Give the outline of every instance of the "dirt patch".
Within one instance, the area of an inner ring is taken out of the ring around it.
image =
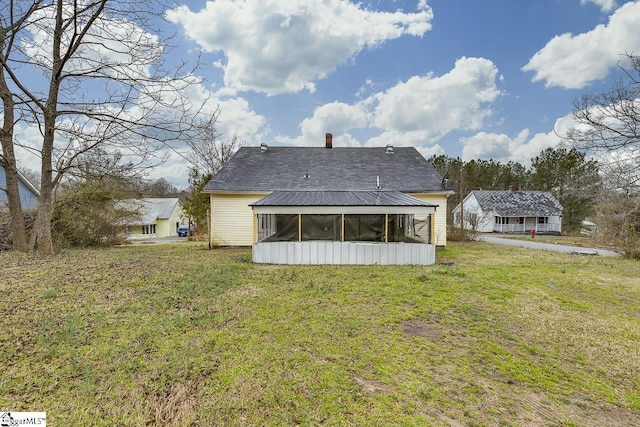
[[[378,381],[374,380],[367,380],[360,377],[354,377],[353,380],[358,384],[366,391],[370,393],[383,392],[388,392],[392,391],[392,388]]]
[[[442,333],[439,327],[435,324],[417,320],[413,320],[409,321],[401,322],[400,327],[404,334],[411,337],[420,337],[428,339],[434,341],[438,341],[442,338]]]

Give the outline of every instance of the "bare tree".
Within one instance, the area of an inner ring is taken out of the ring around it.
[[[223,139],[217,128],[217,123],[221,113],[221,109],[217,108],[207,121],[198,126],[199,134],[186,141],[189,151],[186,156],[192,166],[189,177],[189,194],[184,202],[183,207],[189,218],[189,225],[195,225],[197,235],[207,223],[209,204],[209,196],[201,191],[209,181],[231,158],[239,148],[245,145],[245,141],[239,139],[238,133]]]
[[[41,159],[39,212],[28,246],[17,244],[18,250],[29,248],[43,254],[52,253],[54,249],[51,234],[51,222],[54,192],[66,173],[76,168],[83,155],[99,147],[105,152],[116,152],[145,164],[163,159],[153,157],[165,145],[177,140],[192,130],[191,121],[199,112],[199,106],[192,105],[178,93],[189,86],[200,82],[190,72],[182,70],[182,64],[170,71],[164,67],[163,56],[167,47],[151,20],[162,13],[163,5],[159,2],[132,2],[125,0],[64,0],[24,2],[17,0],[8,0],[0,5],[0,93],[4,108],[4,120],[1,134],[3,159],[11,176],[16,168],[15,147],[23,145]],[[38,146],[26,146],[23,141],[16,140],[15,129],[17,123],[38,128],[43,140]],[[10,182],[7,191],[13,218],[21,209],[16,185]],[[14,234],[21,234],[22,225],[16,220]]]
[[[570,143],[592,154],[601,156],[600,167],[603,180],[603,190],[599,195],[598,216],[595,220],[598,224],[600,237],[623,248],[627,256],[640,258],[640,173],[640,57],[632,54],[624,54],[628,65],[621,66],[625,76],[624,80],[617,81],[613,89],[604,93],[593,95],[585,95],[574,102],[573,117],[577,124],[563,137]]]
[[[624,54],[629,66],[620,66],[627,79],[617,81],[613,89],[607,92],[593,95],[585,95],[574,101],[572,115],[577,124],[563,136],[566,140],[581,149],[591,153],[596,152],[610,153],[616,151],[624,151],[627,158],[635,163],[636,169],[640,171],[640,57],[632,54]]]
[[[239,139],[237,133],[230,137],[223,139],[221,134],[217,130],[217,124],[221,111],[218,107],[206,122],[198,126],[199,134],[186,141],[189,151],[187,158],[192,165],[200,174],[205,175],[209,174],[214,175],[235,153],[245,142]]]
[[[14,146],[15,102],[13,93],[5,75],[5,66],[13,49],[17,34],[21,33],[27,24],[28,18],[40,9],[42,1],[35,1],[25,10],[21,9],[25,3],[6,5],[1,8],[0,35],[0,95],[3,105],[3,122],[0,131],[0,142],[2,149],[0,160],[5,168],[6,178],[6,188],[2,189],[7,195],[13,238],[13,248],[24,251],[28,250],[28,245],[26,227],[23,216],[18,184],[18,172]]]

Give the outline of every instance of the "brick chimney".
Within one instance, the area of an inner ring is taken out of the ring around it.
[[[325,136],[326,138],[325,148],[330,149],[332,148],[332,134],[327,132]]]

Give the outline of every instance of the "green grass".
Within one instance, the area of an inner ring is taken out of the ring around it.
[[[276,266],[251,264],[249,249],[206,250],[199,244],[118,247],[104,250],[67,251],[44,259],[16,253],[0,253],[0,411],[46,411],[51,425],[464,425],[468,426],[571,425],[640,425],[640,263],[616,258],[584,257],[476,243],[452,244],[437,254],[438,266]]]

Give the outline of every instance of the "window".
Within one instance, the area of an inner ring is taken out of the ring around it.
[[[538,217],[538,224],[548,224],[548,217]]]
[[[156,234],[156,226],[155,224],[151,224],[149,225],[143,225],[142,228],[142,234],[148,235],[151,234]]]

